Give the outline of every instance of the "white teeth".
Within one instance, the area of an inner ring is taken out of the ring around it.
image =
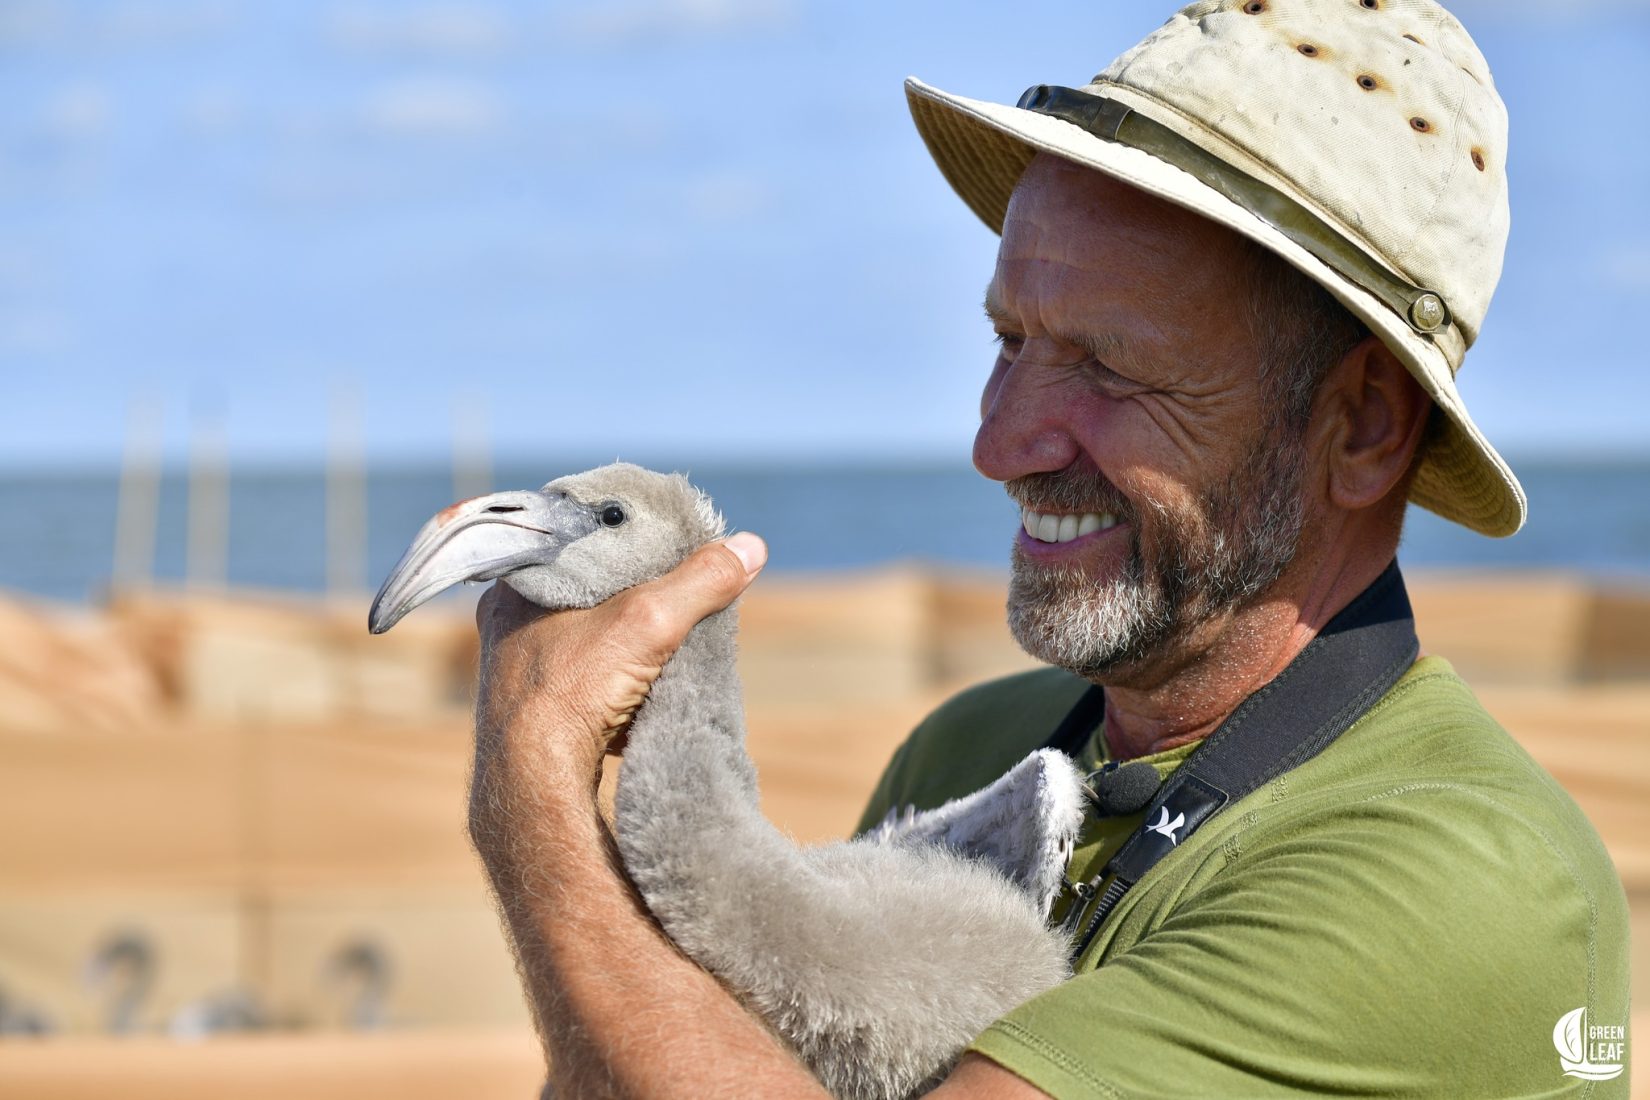
[[[1025,508],[1022,513],[1022,525],[1028,536],[1046,543],[1065,543],[1088,534],[1109,529],[1117,525],[1118,520],[1114,513],[1063,514],[1039,513]]]

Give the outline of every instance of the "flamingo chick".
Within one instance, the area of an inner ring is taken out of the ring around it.
[[[735,648],[736,606],[700,621],[665,668],[633,720],[617,786],[614,830],[625,868],[666,935],[787,1041],[836,1097],[881,1100],[920,1094],[943,1078],[972,1039],[1006,1011],[1068,977],[1067,939],[1046,925],[1084,810],[1082,778],[1066,756],[1046,750],[1033,754],[988,788],[926,813],[892,814],[880,827],[850,841],[803,848],[781,833],[759,811],[755,769],[747,753]],[[711,500],[681,477],[619,463],[551,482],[538,491],[503,492],[454,504],[428,522],[377,594],[368,621],[374,634],[388,629],[411,609],[457,581],[503,579],[527,599],[548,609],[590,607],[635,584],[660,576],[725,530]]]

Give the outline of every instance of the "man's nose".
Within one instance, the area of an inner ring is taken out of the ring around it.
[[[1067,425],[1072,411],[1056,380],[1059,372],[1044,364],[1040,366],[1026,354],[1026,348],[1012,364],[999,363],[982,397],[982,418],[973,447],[973,462],[977,470],[992,480],[1006,481],[1029,474],[1066,469],[1078,456],[1078,447]]]

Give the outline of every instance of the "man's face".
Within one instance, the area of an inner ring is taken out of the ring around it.
[[[1248,264],[1239,238],[1202,218],[1058,158],[1040,154],[1014,191],[986,304],[1002,346],[984,394],[974,464],[987,476],[1003,481],[1028,518],[1014,544],[1009,624],[1027,652],[1085,676],[1112,679],[1177,657],[1186,636],[1264,590],[1287,566],[1300,539],[1303,450],[1298,434],[1276,426],[1261,381],[1258,349],[1248,321]]]

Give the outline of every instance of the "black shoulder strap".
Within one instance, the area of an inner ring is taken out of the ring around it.
[[[1187,758],[1148,804],[1145,820],[1092,881],[1079,887],[1068,927],[1073,928],[1102,880],[1112,878],[1073,948],[1073,960],[1082,954],[1116,904],[1155,865],[1220,810],[1320,752],[1378,701],[1413,663],[1419,650],[1410,606],[1399,568],[1393,561],[1369,587],[1337,614],[1276,678],[1249,697]],[[1103,692],[1096,687],[1081,697],[1051,738],[1048,746],[1063,749],[1075,739],[1079,749],[1104,710]]]
[[[1064,717],[1043,747],[1057,750],[1075,759],[1082,750],[1103,718],[1105,706],[1104,689],[1096,685],[1088,688]]]

